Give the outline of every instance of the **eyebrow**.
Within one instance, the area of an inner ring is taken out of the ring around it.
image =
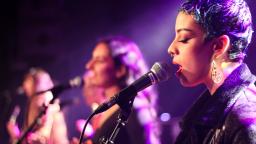
[[[93,59],[99,60],[103,60],[101,59],[105,60],[109,58],[109,56],[95,56],[97,57],[93,57]]]
[[[178,33],[182,31],[186,31],[189,32],[194,33],[191,29],[183,28],[179,29],[178,28],[177,33]]]

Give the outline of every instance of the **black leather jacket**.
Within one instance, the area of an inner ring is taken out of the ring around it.
[[[225,81],[222,86],[218,88],[216,92],[212,95],[210,95],[209,91],[204,92],[193,105],[191,109],[187,112],[180,124],[182,130],[175,142],[177,144],[232,144],[230,143],[239,144],[256,144],[256,88],[254,84],[256,79],[255,75],[252,75],[246,64],[242,64],[242,65],[232,72],[228,78]]]

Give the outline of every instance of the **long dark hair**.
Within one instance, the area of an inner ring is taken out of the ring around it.
[[[140,50],[136,43],[125,37],[121,36],[112,36],[108,37],[102,38],[96,44],[102,43],[106,44],[110,50],[113,59],[116,67],[120,67],[121,65],[125,66],[127,71],[126,75],[121,78],[119,84],[121,87],[125,87],[140,77],[144,74],[149,70],[147,65]],[[139,92],[135,99],[133,106],[137,112],[137,116],[141,124],[145,127],[146,131],[146,135],[147,143],[160,143],[156,142],[159,138],[160,133],[160,129],[159,125],[157,121],[157,113],[156,104],[158,95],[155,88],[151,86]]]

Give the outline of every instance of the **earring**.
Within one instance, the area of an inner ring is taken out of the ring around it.
[[[211,78],[213,81],[213,82],[217,84],[221,82],[223,78],[223,76],[221,72],[219,70],[218,72],[217,66],[214,60],[212,62],[211,74]]]

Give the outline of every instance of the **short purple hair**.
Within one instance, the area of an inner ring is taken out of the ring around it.
[[[228,53],[229,53],[229,59],[236,62],[239,61],[243,61],[244,57],[245,57],[248,46],[251,41],[253,31],[252,20],[251,14],[248,6],[245,0],[189,0],[181,5],[180,11],[193,15],[195,20],[203,27],[206,33],[206,40],[211,40],[209,39],[215,38],[222,35],[228,35],[231,41],[232,46]]]

